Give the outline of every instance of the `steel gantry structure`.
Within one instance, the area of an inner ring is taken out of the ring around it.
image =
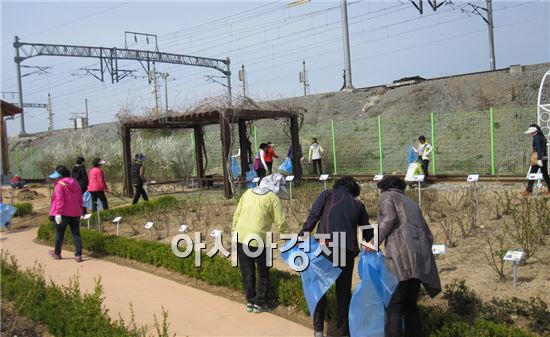
[[[231,103],[231,80],[230,59],[219,59],[178,54],[167,53],[156,51],[130,49],[113,47],[113,48],[52,44],[32,43],[21,42],[16,35],[14,41],[16,70],[18,82],[19,106],[24,108],[21,75],[21,63],[27,59],[38,56],[56,56],[71,57],[96,58],[100,60],[100,75],[99,79],[103,81],[105,70],[110,74],[112,83],[118,82],[123,76],[119,76],[118,60],[132,60],[139,61],[144,69],[148,74],[152,64],[159,63],[164,63],[186,65],[210,68],[214,69],[224,74],[227,79],[228,97],[229,106]],[[21,134],[25,134],[24,114],[22,111],[21,116]]]

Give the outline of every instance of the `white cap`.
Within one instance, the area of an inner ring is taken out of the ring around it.
[[[523,132],[526,134],[530,134],[538,132],[538,129],[535,127],[529,127],[527,131]]]

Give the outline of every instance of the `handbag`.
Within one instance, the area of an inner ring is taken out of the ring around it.
[[[531,154],[530,159],[530,165],[532,166],[536,166],[537,164],[538,159],[538,155],[537,152],[533,151]]]
[[[256,157],[254,164],[254,170],[257,171],[260,169],[261,165],[261,160],[257,158]]]

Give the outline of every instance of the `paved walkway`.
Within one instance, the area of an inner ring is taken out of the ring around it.
[[[169,312],[170,332],[180,336],[312,336],[312,330],[298,324],[269,313],[255,314],[246,312],[244,305],[161,277],[106,261],[84,257],[84,263],[75,263],[72,252],[63,251],[64,260],[54,260],[47,255],[48,247],[34,243],[37,228],[27,230],[0,234],[0,245],[17,258],[21,268],[31,267],[36,261],[44,266],[45,276],[58,284],[67,284],[70,277],[78,273],[82,291],[93,291],[96,279],[100,276],[105,298],[104,305],[110,310],[110,314],[115,320],[121,315],[126,321],[129,317],[129,303],[132,302],[138,326],[148,325],[152,333],[153,314],[160,316],[162,306]]]

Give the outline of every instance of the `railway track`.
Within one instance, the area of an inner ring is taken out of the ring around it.
[[[525,177],[521,176],[504,176],[480,175],[479,180],[480,183],[522,183],[526,181]],[[433,183],[453,183],[466,182],[467,175],[430,175],[429,179]],[[167,180],[161,181],[149,182],[148,185],[153,186],[188,183],[192,181],[196,181],[199,179],[195,177],[187,177],[182,179]],[[364,182],[373,180],[374,176],[373,174],[350,174],[358,180]],[[219,176],[208,177],[203,179],[204,182],[213,182],[211,183],[223,182],[223,177]],[[45,179],[22,179],[28,183],[36,183],[43,184],[48,181]],[[319,180],[318,176],[307,175],[302,177],[303,180],[310,181]],[[333,180],[345,176],[340,174],[329,176],[329,180]],[[404,178],[404,175],[396,175],[403,178]]]

